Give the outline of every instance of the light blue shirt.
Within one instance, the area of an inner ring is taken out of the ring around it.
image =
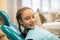
[[[36,26],[36,28],[32,30],[29,31],[25,39],[25,40],[29,39],[38,40],[60,40],[60,39],[53,34],[41,28]]]

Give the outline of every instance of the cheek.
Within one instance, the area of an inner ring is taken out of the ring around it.
[[[27,25],[29,24],[29,21],[24,21],[24,24]]]
[[[35,22],[36,24],[36,20],[35,18]]]

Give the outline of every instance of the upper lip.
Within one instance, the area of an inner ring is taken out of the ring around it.
[[[32,26],[35,24],[33,23],[31,24],[29,25]]]

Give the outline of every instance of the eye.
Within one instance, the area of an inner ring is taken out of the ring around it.
[[[34,16],[31,17],[34,18]]]
[[[32,15],[32,18],[34,18],[34,15]]]
[[[26,17],[25,20],[29,20],[30,18],[31,17]]]

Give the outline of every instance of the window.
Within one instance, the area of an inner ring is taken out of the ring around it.
[[[42,11],[45,12],[49,11],[49,0],[42,0]]]
[[[51,0],[51,9],[59,8],[59,3],[60,5],[59,1],[60,0]]]
[[[21,0],[22,2],[22,7],[31,7],[32,5],[31,1],[32,2],[31,0]]]
[[[34,11],[35,12],[36,12],[38,7],[40,10],[40,0],[32,0],[32,5],[33,3],[32,8]]]
[[[34,11],[35,13],[38,7],[40,11],[45,12],[46,12],[52,9],[59,8],[60,7],[59,3],[60,5],[60,0],[22,0],[22,7],[27,6],[27,7],[31,7]]]

